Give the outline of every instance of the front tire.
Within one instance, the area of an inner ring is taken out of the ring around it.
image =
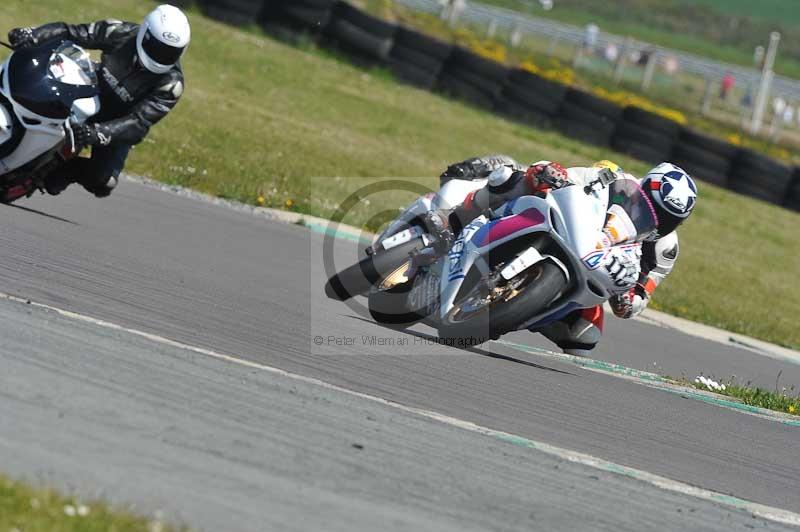
[[[388,250],[378,252],[373,255],[366,257],[359,262],[332,276],[325,285],[325,295],[332,299],[343,301],[358,295],[366,294],[372,286],[401,265],[413,251],[419,251],[425,247],[421,238],[416,238],[410,241]]]
[[[458,300],[441,322],[438,335],[450,345],[461,347],[475,346],[515,330],[527,318],[539,313],[557,297],[567,286],[567,277],[560,267],[549,261],[542,261],[526,272],[530,278],[512,298],[493,301],[476,310],[467,310],[474,300],[477,287]]]

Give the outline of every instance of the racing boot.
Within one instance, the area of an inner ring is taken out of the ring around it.
[[[69,177],[62,175],[48,175],[44,181],[44,187],[46,192],[51,195],[56,196],[62,192],[71,184],[75,182],[75,180]]]

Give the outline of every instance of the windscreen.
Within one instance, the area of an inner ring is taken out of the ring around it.
[[[81,48],[77,47],[72,42],[66,41],[54,50],[49,62],[48,72],[53,79],[62,83],[73,85],[93,85],[97,83],[97,79],[94,66],[87,52]]]
[[[659,228],[655,211],[650,200],[635,180],[629,179],[620,179],[609,184],[609,205],[606,218],[605,231],[611,238],[613,244],[617,244],[643,241]]]

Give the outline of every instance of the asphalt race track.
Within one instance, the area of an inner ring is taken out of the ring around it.
[[[500,441],[384,404],[260,368],[219,359],[13,301],[0,301],[0,471],[92,497],[98,495],[149,513],[162,508],[171,519],[208,530],[324,529],[627,530],[784,528],[779,524],[737,510]],[[800,513],[800,428],[718,406],[496,343],[469,352],[435,344],[425,326],[408,333],[384,329],[364,319],[353,309],[323,297],[322,236],[301,227],[273,222],[126,181],[109,200],[98,201],[77,190],[0,209],[0,292],[95,318],[415,408],[423,409],[764,505]],[[608,320],[607,337],[595,358],[667,375],[734,374],[771,388],[779,371],[782,385],[800,384],[800,366],[643,323]],[[512,342],[549,346],[530,333],[509,335]],[[336,259],[344,267],[352,253],[339,246]]]

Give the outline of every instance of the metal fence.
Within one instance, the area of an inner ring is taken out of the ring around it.
[[[584,28],[544,19],[507,9],[468,1],[460,15],[460,19],[472,24],[490,26],[510,32],[518,32],[522,37],[526,34],[553,39],[578,46],[585,42],[586,32]],[[760,80],[761,74],[758,70],[716,61],[649,43],[633,40],[600,31],[597,35],[596,46],[602,48],[612,44],[622,49],[627,44],[633,50],[657,54],[658,65],[666,68],[668,62],[675,62],[682,71],[701,76],[711,81],[720,81],[728,72],[735,76],[738,84],[757,86]],[[772,94],[795,100],[800,99],[800,81],[780,76],[775,76],[772,83]],[[393,0],[397,3],[412,9],[436,14],[440,13],[444,3],[442,0]]]

